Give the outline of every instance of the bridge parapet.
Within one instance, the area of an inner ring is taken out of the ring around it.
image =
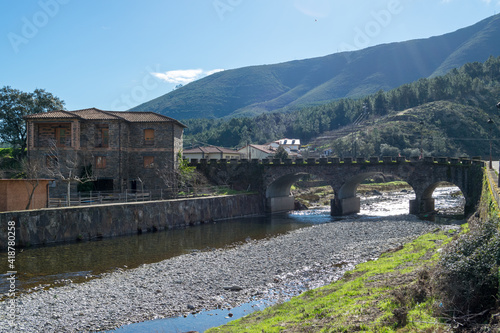
[[[393,162],[393,158],[390,156],[386,156],[382,157],[382,162],[385,164],[389,164]]]
[[[424,163],[434,163],[434,157],[424,157]]]
[[[282,159],[229,159],[231,160],[223,159],[192,159],[189,164],[193,166],[208,164],[212,165],[235,164],[253,164],[276,165],[300,165],[304,164],[311,165],[326,165],[331,164],[335,165],[344,164],[388,164],[421,163],[432,163],[454,165],[477,165],[479,164],[483,166],[484,162],[478,158],[466,158],[436,157],[425,157],[421,159],[417,157],[413,157],[409,160],[404,157],[398,156],[399,157],[383,156],[382,159],[373,156],[368,158],[360,157],[354,159],[351,157],[337,158],[339,157],[327,158],[309,158],[305,161],[303,158],[280,160]]]

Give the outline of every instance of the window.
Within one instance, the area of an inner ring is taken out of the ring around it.
[[[98,147],[109,147],[109,128],[107,127],[103,127],[99,129],[98,134],[99,135],[98,142]]]
[[[154,166],[154,156],[144,156],[143,159],[144,164],[144,168],[153,168]]]
[[[106,168],[106,157],[104,156],[98,156],[97,155],[95,165],[96,163],[96,168],[101,169]]]
[[[148,145],[153,145],[154,143],[155,136],[154,129],[145,129],[144,132],[144,143]]]
[[[59,146],[67,146],[67,140],[69,137],[69,130],[65,128],[61,128],[60,127],[56,128],[56,145]]]

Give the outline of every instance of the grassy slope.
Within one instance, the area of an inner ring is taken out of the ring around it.
[[[397,299],[397,295],[408,293],[410,289],[425,288],[426,270],[436,259],[436,249],[451,240],[451,235],[436,230],[436,232],[422,236],[398,251],[385,253],[377,260],[358,265],[354,271],[349,272],[340,280],[324,287],[308,291],[299,296],[293,298],[288,302],[271,307],[230,323],[220,328],[213,329],[207,332],[319,332],[370,331],[377,330],[389,332],[396,331],[398,325],[401,325],[396,309],[400,309],[402,304]],[[409,332],[442,326],[432,316],[433,299],[428,299],[423,303],[404,304],[408,309],[408,324],[400,332]]]
[[[358,331],[373,332],[441,332],[450,331],[450,327],[434,317],[435,309],[440,304],[430,295],[430,270],[437,260],[440,248],[452,240],[453,235],[436,229],[435,232],[424,235],[400,249],[383,254],[379,259],[358,265],[354,271],[349,272],[340,280],[324,287],[308,291],[286,302],[252,314],[221,327],[212,329],[207,332],[345,332]],[[485,181],[483,185],[483,194],[479,212],[484,218],[499,213],[496,205],[492,203],[491,189]],[[468,232],[468,225],[463,225],[464,232]]]

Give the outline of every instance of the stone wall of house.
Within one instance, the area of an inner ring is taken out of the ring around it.
[[[66,123],[41,123],[36,125],[35,128],[36,133],[35,138],[36,138],[35,145],[37,147],[51,147],[55,141],[56,137],[56,128],[64,129],[67,133],[63,142],[58,142],[57,144],[60,145],[61,143],[65,146],[71,146],[71,121]]]
[[[127,147],[128,141],[128,126],[121,121],[117,120],[99,120],[101,121],[82,122],[81,129],[81,142],[82,154],[87,154],[92,156],[93,173],[99,179],[106,179],[113,180],[113,190],[118,191],[124,191],[127,185],[126,180],[128,179],[127,166],[128,163],[126,150],[119,147]],[[102,129],[108,129],[109,136],[108,143],[106,146],[102,133]],[[101,165],[98,167],[97,159],[101,159]],[[125,178],[125,184],[122,183]]]
[[[109,237],[161,230],[177,227],[182,227],[217,220],[246,216],[264,214],[264,204],[260,195],[236,195],[230,196],[171,200],[137,203],[127,203],[39,210],[0,213],[0,249],[5,249],[7,245],[7,226],[9,221],[15,221],[16,231],[16,244],[20,246],[39,245],[80,240],[89,240],[104,237]]]
[[[178,153],[182,151],[183,147],[183,128],[172,123],[173,131],[174,152],[174,159],[177,164],[178,160]]]
[[[63,164],[67,160],[78,161],[79,167],[72,172],[80,175],[83,166],[92,165],[94,175],[98,180],[101,186],[108,190],[111,181],[113,191],[124,191],[132,188],[132,183],[138,184],[146,190],[165,188],[165,184],[159,179],[157,169],[162,168],[173,169],[177,158],[177,154],[182,148],[182,140],[183,128],[174,122],[128,122],[117,119],[90,120],[82,121],[60,119],[43,122],[30,122],[28,126],[30,142],[35,141],[35,146],[30,144],[29,157],[46,164],[52,148],[48,143],[55,137],[56,128],[63,126],[68,131],[66,147],[57,147],[58,160]],[[67,193],[65,184],[60,180],[56,179],[51,190],[51,196],[64,197]],[[154,130],[154,140],[145,142],[145,130]],[[102,129],[107,129],[109,138],[108,143],[104,142]],[[53,174],[45,173],[39,176],[53,178]],[[72,192],[76,191],[76,182],[72,187]],[[41,143],[47,147],[40,147]],[[153,163],[144,163],[149,160]]]
[[[159,168],[173,169],[177,156],[182,147],[182,128],[172,122],[170,123],[134,123],[129,125],[130,131],[129,137],[130,139],[130,147],[132,148],[128,154],[128,160],[129,176],[131,180],[140,178],[145,190],[165,188],[165,184],[159,178],[157,170]],[[154,142],[151,144],[146,144],[144,138],[144,131],[147,129],[154,129]],[[145,165],[145,158],[154,159],[154,162],[150,165]]]

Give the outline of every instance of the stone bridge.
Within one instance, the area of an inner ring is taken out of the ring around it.
[[[368,160],[361,158],[354,160],[350,158],[333,158],[287,160],[283,162],[279,160],[209,160],[192,161],[192,165],[196,165],[199,170],[205,173],[210,180],[217,183],[227,183],[238,185],[242,188],[250,188],[259,192],[265,202],[267,209],[270,213],[294,210],[294,199],[290,192],[291,186],[306,175],[314,175],[330,185],[334,192],[334,198],[331,202],[331,215],[337,216],[358,213],[360,209],[360,198],[356,196],[356,191],[359,184],[366,179],[378,174],[393,175],[407,182],[413,189],[415,193],[415,199],[410,201],[409,213],[418,214],[434,211],[434,201],[432,194],[436,187],[444,182],[451,183],[459,187],[465,198],[465,214],[473,212],[481,194],[483,161],[478,160],[451,158],[439,158],[427,157],[423,159],[406,160],[400,157],[394,159],[390,157],[385,157],[381,160],[372,157]]]

